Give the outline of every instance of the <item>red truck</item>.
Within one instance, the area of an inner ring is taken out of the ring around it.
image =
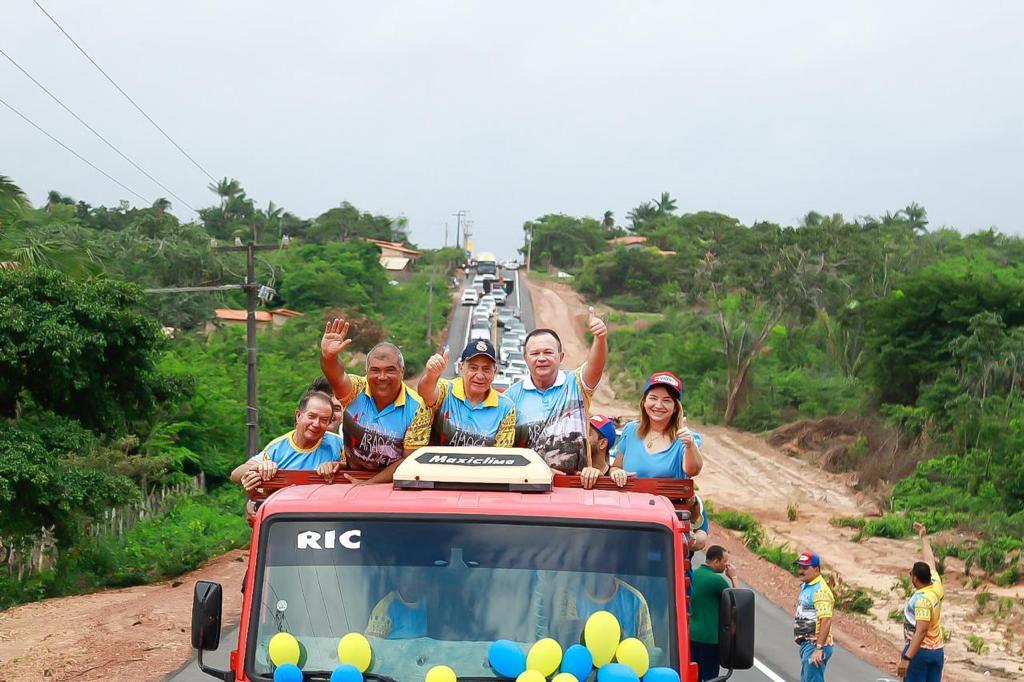
[[[562,652],[583,640],[589,617],[598,610],[612,613],[620,624],[622,638],[637,638],[648,652],[649,666],[676,670],[682,682],[698,682],[697,669],[690,659],[686,592],[688,513],[676,508],[694,492],[690,480],[647,479],[631,481],[626,488],[581,489],[578,477],[554,475],[534,452],[520,449],[426,447],[412,454],[399,466],[392,485],[350,485],[343,479],[328,485],[311,472],[282,472],[255,495],[263,499],[255,514],[237,647],[230,655],[230,670],[216,670],[203,664],[203,653],[219,646],[222,586],[202,580],[195,587],[191,636],[203,671],[222,680],[275,680],[275,667],[270,642],[280,632],[297,641],[302,651],[297,664],[305,680],[328,680],[339,663],[339,639],[351,633],[364,634],[372,649],[372,663],[362,677],[376,682],[423,682],[434,666],[448,666],[460,682],[484,682],[503,678],[488,656],[495,641],[512,642],[526,653],[539,639],[556,639]],[[753,664],[753,592],[729,589],[721,596],[722,679]]]

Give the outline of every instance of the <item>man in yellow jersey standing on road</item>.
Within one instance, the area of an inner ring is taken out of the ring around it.
[[[924,561],[915,562],[911,570],[911,582],[916,590],[908,600],[904,612],[904,633],[906,642],[897,671],[906,682],[940,682],[944,664],[943,634],[940,624],[941,609],[944,596],[944,589],[936,568],[935,559],[927,535],[927,529],[923,524],[915,523],[913,527],[921,539]]]

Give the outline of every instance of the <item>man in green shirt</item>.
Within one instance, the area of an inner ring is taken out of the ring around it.
[[[727,575],[733,588],[737,587],[735,567],[729,561],[729,555],[722,546],[714,545],[706,550],[704,563],[694,571],[691,583],[692,588],[690,626],[690,638],[691,660],[698,664],[700,680],[705,681],[712,680],[719,675],[719,610],[721,593],[731,586],[721,574]]]

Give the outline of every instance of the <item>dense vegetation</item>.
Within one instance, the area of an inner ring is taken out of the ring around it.
[[[534,264],[570,270],[577,290],[614,307],[612,346],[631,350],[610,355],[617,381],[638,391],[648,373],[667,368],[679,373],[687,388],[686,408],[701,419],[761,432],[798,419],[857,414],[898,431],[900,447],[886,452],[870,451],[867,433],[848,454],[850,466],[875,466],[887,480],[891,515],[866,524],[865,534],[906,535],[913,519],[922,518],[935,530],[955,526],[977,531],[985,541],[976,551],[1004,559],[988,563],[995,570],[1011,570],[1024,530],[1024,242],[990,229],[966,236],[949,227],[930,231],[925,209],[915,204],[885,216],[847,220],[841,215],[808,214],[799,225],[785,226],[762,222],[747,226],[731,216],[707,212],[678,214],[673,198],[663,193],[658,200],[641,204],[628,215],[628,225],[618,229],[607,212],[602,220],[550,215],[523,225],[526,238],[533,232]],[[572,259],[564,257],[556,234],[538,242],[538,225],[556,223],[580,225],[590,237],[572,236]],[[606,238],[624,233],[644,243],[628,247]]]
[[[239,284],[245,272],[241,255],[213,250],[220,243],[252,239],[279,245],[287,234],[289,247],[259,253],[257,280],[277,290],[266,308],[286,307],[301,313],[279,330],[258,333],[260,439],[265,441],[290,429],[298,397],[319,374],[318,345],[325,317],[341,314],[354,320],[356,354],[386,337],[402,346],[410,368],[421,366],[436,346],[427,333],[443,331],[451,303],[449,270],[459,257],[449,249],[425,253],[415,273],[396,283],[378,263],[381,250],[363,237],[406,242],[405,221],[366,213],[345,202],[313,219],[301,219],[272,204],[259,210],[236,181],[226,180],[210,188],[220,199],[219,205],[200,210],[201,222],[181,223],[162,199],[148,209],[95,207],[51,191],[46,206],[32,207],[15,183],[0,175],[0,507],[0,541],[22,551],[42,528],[53,528],[60,552],[56,568],[20,581],[0,570],[0,605],[109,585],[132,584],[174,575],[248,539],[238,491],[222,488],[231,469],[245,456],[246,353],[242,326],[201,333],[216,307],[245,307],[241,292],[145,294],[143,288]],[[181,501],[169,514],[137,525],[121,539],[90,537],[85,528],[108,508],[135,502],[148,490],[187,479],[204,471],[211,494]]]

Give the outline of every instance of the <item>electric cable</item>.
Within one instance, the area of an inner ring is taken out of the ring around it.
[[[109,147],[145,176],[193,212],[197,212],[195,208],[154,177],[84,120],[33,76],[0,47],[0,53],[36,85],[72,116]]]
[[[218,182],[211,174],[190,155],[133,100],[112,78],[67,32],[53,16],[42,6],[38,0],[33,0],[34,3],[43,13],[88,60],[149,122],[197,168],[207,176],[214,183]]]
[[[34,127],[80,160],[88,165],[122,188],[135,196],[148,205],[152,205],[151,201],[107,173],[45,130],[6,101],[0,98],[0,103],[9,109],[25,121]]]

